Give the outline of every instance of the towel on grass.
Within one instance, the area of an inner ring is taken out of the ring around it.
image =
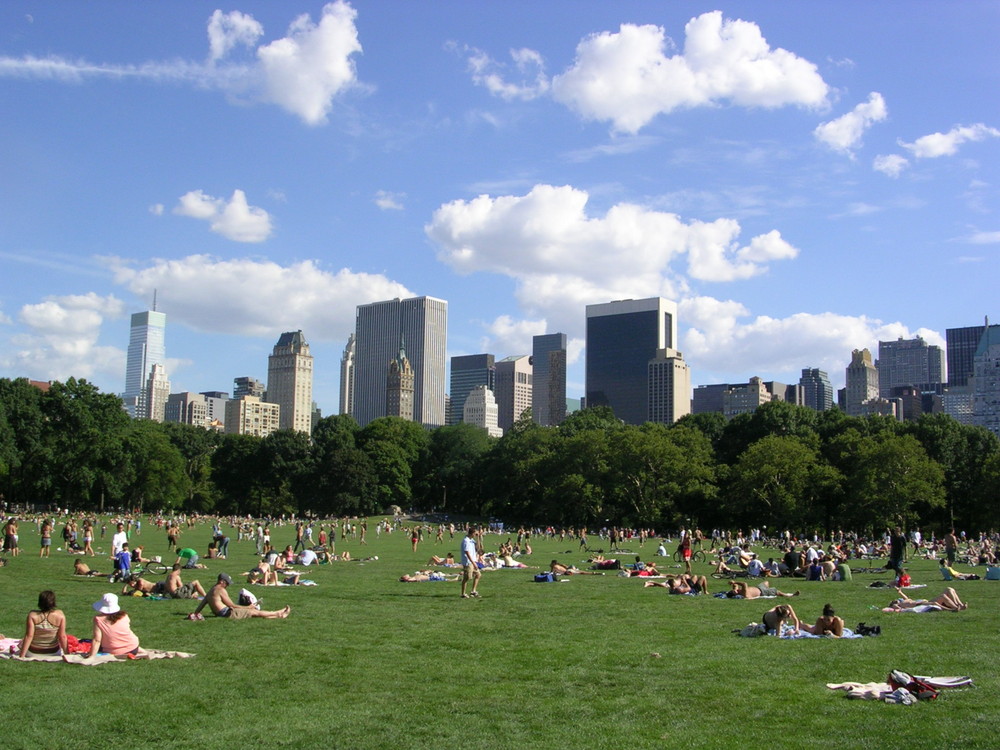
[[[0,654],[0,658],[10,660],[32,662],[53,662],[92,666],[106,663],[148,659],[187,658],[195,657],[195,654],[177,651],[169,651],[150,649],[145,649],[134,655],[117,656],[108,654],[99,654],[92,658],[82,654],[72,654],[66,655],[65,660],[61,654],[30,654],[24,658],[12,653]]]

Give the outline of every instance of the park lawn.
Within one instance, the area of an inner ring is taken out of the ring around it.
[[[893,592],[867,588],[888,575],[859,574],[850,583],[781,580],[779,588],[803,591],[790,602],[804,619],[813,620],[828,601],[852,628],[859,622],[882,625],[883,635],[854,641],[745,639],[732,634],[776,602],[671,596],[614,574],[574,577],[564,583],[533,583],[531,570],[485,572],[479,600],[461,600],[458,583],[398,583],[399,575],[425,567],[431,553],[458,552],[459,538],[423,542],[414,554],[404,533],[374,537],[367,544],[337,542],[356,556],[378,555],[378,561],[339,563],[307,569],[318,587],[253,588],[268,609],[292,606],[289,619],[236,622],[208,617],[202,623],[185,620],[194,603],[122,598],[144,647],[194,652],[194,659],[126,662],[95,667],[3,661],[3,734],[7,748],[41,748],[67,743],[85,748],[155,743],[158,748],[231,747],[443,748],[448,746],[546,748],[659,748],[666,745],[723,748],[833,741],[839,748],[997,748],[1000,582],[973,581],[952,583],[971,608],[962,613],[887,614],[880,611]],[[34,529],[25,523],[20,537],[24,553],[0,571],[0,632],[18,637],[39,590],[53,588],[74,636],[89,637],[91,603],[112,588],[102,579],[74,579],[71,557],[53,550],[53,558],[39,560]],[[826,682],[882,680],[892,668],[921,674],[973,676],[976,685],[912,707],[851,700],[824,687]],[[229,558],[193,575],[208,587],[220,570],[236,575],[254,565],[253,544],[236,542],[233,530]],[[530,563],[544,567],[553,558],[587,567],[575,542],[535,539]],[[909,566],[914,582],[930,584],[919,594],[936,595],[944,585],[933,561],[912,561]],[[165,535],[147,528],[140,537],[148,553],[166,555]],[[184,532],[182,544],[204,551],[210,538],[209,525]],[[292,526],[272,530],[279,549],[294,539]],[[651,560],[656,545],[638,551]]]

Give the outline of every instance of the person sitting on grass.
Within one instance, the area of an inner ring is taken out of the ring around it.
[[[196,580],[186,584],[182,582],[181,573],[181,567],[179,563],[175,563],[172,568],[165,581],[164,589],[169,597],[176,599],[191,599],[196,597],[204,597],[206,593],[201,583]]]
[[[92,605],[98,614],[93,618],[94,625],[89,659],[100,653],[104,653],[119,656],[136,655],[141,652],[138,638],[131,628],[129,615],[119,605],[118,597],[112,593],[108,593]]]
[[[102,574],[95,570],[93,570],[85,563],[80,559],[74,559],[74,568],[73,575],[82,576],[100,576]]]
[[[738,598],[753,599],[763,597],[791,597],[798,596],[800,592],[788,593],[782,592],[775,588],[764,584],[754,585],[749,585],[743,581],[734,580],[730,582],[730,591],[725,594],[730,598]]]
[[[41,592],[38,597],[38,609],[30,611],[27,617],[25,634],[21,642],[19,654],[23,657],[29,654],[52,654],[61,651],[65,654],[67,650],[66,619],[64,613],[56,607],[56,600],[54,592],[47,590]]]
[[[839,638],[843,635],[844,627],[844,622],[842,618],[836,616],[835,611],[828,602],[823,609],[822,614],[812,626],[802,623],[801,628],[807,632],[819,636],[825,635],[835,638]]]
[[[899,588],[905,588],[911,585],[912,581],[910,576],[904,567],[900,567],[897,576],[893,582],[892,586]]]
[[[762,623],[768,633],[772,632],[780,637],[782,625],[786,622],[793,623],[792,626],[795,633],[800,632],[800,628],[807,629],[801,625],[798,617],[791,606],[782,604],[775,607],[765,612],[762,618]]]
[[[428,562],[428,565],[438,565],[448,567],[457,567],[453,553],[449,552],[444,558],[433,554]]]
[[[925,605],[929,605],[950,611],[961,611],[967,609],[968,605],[961,601],[955,589],[948,587],[939,595],[933,599],[911,599],[900,588],[896,589],[900,597],[892,602],[886,609],[890,611],[901,611]]]
[[[210,608],[215,616],[237,620],[252,618],[280,619],[287,618],[291,608],[287,606],[280,610],[271,611],[259,610],[253,607],[238,605],[231,600],[227,590],[233,579],[227,573],[220,573],[217,582],[209,591],[189,618],[198,619],[201,615],[202,610],[206,605]]]

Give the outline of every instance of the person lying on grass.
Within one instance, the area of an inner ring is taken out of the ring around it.
[[[844,628],[844,622],[842,618],[836,616],[835,611],[828,602],[824,607],[821,615],[813,626],[803,623],[801,625],[801,629],[814,635],[824,635],[839,639],[843,634]]]
[[[231,600],[227,590],[233,579],[227,573],[220,573],[216,584],[211,588],[195,610],[189,617],[196,619],[200,614],[203,608],[207,605],[217,617],[236,619],[261,618],[274,619],[287,618],[291,608],[287,606],[280,610],[271,611],[259,610],[253,607],[239,606]]]
[[[967,609],[968,605],[961,601],[955,589],[947,586],[941,594],[932,599],[911,599],[901,589],[897,588],[899,598],[890,603],[887,610],[900,611],[914,608],[924,605],[933,605],[949,611],[959,611]]]
[[[165,581],[154,582],[148,581],[138,576],[133,576],[126,581],[123,586],[121,592],[121,596],[165,596]]]
[[[643,587],[660,587],[667,588],[669,594],[708,594],[708,582],[706,576],[696,575],[689,575],[685,573],[674,577],[669,577],[665,582],[651,581],[646,581]]]
[[[430,565],[438,565],[448,567],[459,567],[456,563],[453,553],[449,552],[444,558],[436,555],[432,555],[427,564]]]
[[[557,560],[552,560],[550,564],[550,571],[560,575],[600,575],[600,573],[595,571],[584,571],[579,569],[574,566],[568,566],[558,562]]]
[[[734,580],[729,582],[730,587],[730,591],[725,594],[730,598],[735,598],[739,597],[747,599],[753,599],[761,597],[771,597],[775,596],[784,597],[789,597],[798,596],[800,592],[798,591],[791,593],[782,592],[775,588],[764,584],[753,585],[749,585],[743,581]]]
[[[97,571],[92,569],[80,559],[78,558],[74,560],[74,568],[73,575],[84,576],[99,576],[103,575]]]
[[[940,568],[943,574],[947,574],[956,580],[977,580],[981,577],[975,574],[965,573],[960,573],[949,565],[946,559],[942,558],[940,561]]]
[[[459,579],[459,574],[446,574],[438,571],[426,570],[424,571],[417,571],[412,574],[405,574],[399,578],[399,582],[414,582],[437,581],[455,581]]]

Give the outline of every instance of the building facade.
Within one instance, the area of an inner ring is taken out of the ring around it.
[[[216,426],[222,431],[224,430],[225,420],[226,403],[229,399],[229,394],[225,392],[212,391],[200,392],[205,398],[207,424]]]
[[[267,401],[280,405],[280,428],[293,430],[310,435],[312,430],[313,404],[312,394],[313,374],[313,358],[302,330],[281,334],[268,359],[268,376],[266,396]]]
[[[414,403],[415,379],[413,369],[406,355],[405,348],[401,345],[397,356],[389,363],[386,381],[386,415],[400,418],[412,422],[414,418]]]
[[[922,337],[911,339],[900,338],[895,341],[880,341],[878,358],[875,364],[879,374],[879,389],[881,398],[891,398],[893,389],[902,386],[913,386],[920,389],[945,383],[945,357],[940,347],[928,344]]]
[[[671,424],[691,412],[691,383],[690,370],[681,353],[673,349],[661,349],[648,364],[648,410],[647,421],[665,424]]]
[[[974,373],[974,358],[984,331],[985,325],[946,329],[946,355],[948,384],[950,388],[965,386],[971,383]]]
[[[165,365],[165,338],[166,314],[152,310],[131,315],[130,338],[127,353],[125,387],[122,397],[126,411],[134,418],[146,418],[150,412],[146,399],[149,377],[154,364]]]
[[[450,372],[449,407],[448,424],[453,425],[464,421],[464,407],[465,401],[470,392],[479,386],[484,386],[492,391],[496,388],[496,377],[495,356],[491,354],[479,354],[455,356],[451,358]]]
[[[567,336],[563,332],[533,336],[532,357],[533,378],[532,415],[535,423],[545,426],[554,426],[559,424],[566,418],[566,390]]]
[[[816,368],[802,368],[799,384],[802,389],[803,405],[817,411],[824,411],[833,407],[833,389],[827,372]]]
[[[251,377],[236,377],[234,381],[233,399],[239,399],[245,396],[253,396],[260,399],[264,398],[266,391],[265,384]]]
[[[587,305],[586,310],[586,352],[585,357],[586,407],[607,406],[625,423],[638,425],[645,422],[649,413],[649,362],[655,358],[659,350],[675,348],[677,326],[676,303],[662,298],[651,298]]]
[[[233,399],[227,402],[226,409],[225,432],[229,434],[245,434],[263,438],[280,429],[280,408],[278,404],[262,401],[259,397],[247,395],[237,399]]]
[[[362,427],[385,414],[385,388],[388,364],[397,354],[401,340],[405,340],[407,355],[414,372],[414,420],[428,426],[440,426],[446,423],[445,407],[447,322],[447,301],[429,297],[397,299],[357,306],[355,341],[354,409],[353,415]]]
[[[157,363],[152,365],[146,389],[145,403],[146,411],[142,416],[156,422],[163,422],[165,406],[170,393],[170,383],[163,365]]]
[[[874,365],[870,351],[866,348],[861,350],[853,349],[851,363],[846,369],[845,392],[845,411],[850,416],[862,416],[866,414],[865,404],[874,399],[879,398],[880,394],[878,369]]]
[[[209,423],[207,403],[207,397],[203,394],[188,392],[169,394],[164,411],[164,421],[190,425],[200,427],[206,427]]]
[[[499,408],[492,390],[483,385],[477,385],[468,394],[465,401],[462,421],[484,429],[490,437],[500,438],[505,433],[499,425]]]
[[[354,365],[356,347],[355,342],[355,335],[351,333],[341,358],[340,377],[339,414],[352,415],[354,411]]]
[[[773,400],[782,400],[775,397],[760,378],[755,376],[751,378],[746,385],[733,385],[723,393],[723,414],[728,420],[740,414],[752,414],[760,406]]]
[[[983,427],[1000,437],[1000,325],[989,325],[987,319],[974,359],[973,424]]]
[[[514,425],[532,405],[533,374],[530,355],[514,355],[505,358],[496,363],[496,379],[495,396],[499,412],[498,421],[499,427],[506,432],[512,429]]]

